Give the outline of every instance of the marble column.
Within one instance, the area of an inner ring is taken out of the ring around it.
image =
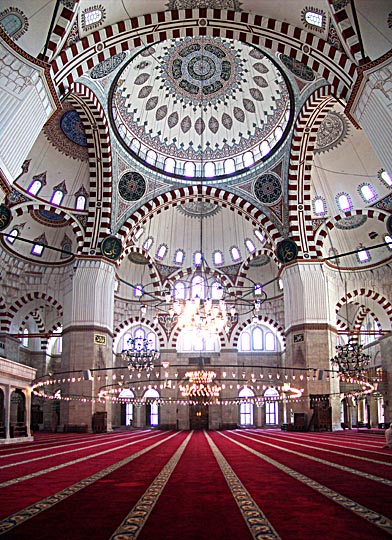
[[[115,278],[114,265],[105,260],[96,258],[92,259],[79,259],[66,285],[64,304],[62,371],[69,372],[63,376],[62,393],[74,396],[71,401],[62,401],[60,412],[60,425],[87,425],[88,430],[92,430],[92,421],[94,413],[107,412],[108,431],[111,429],[111,423],[110,404],[103,404],[95,401],[101,387],[111,384],[112,374],[110,370],[113,366],[112,339],[114,303],[114,288]]]
[[[334,323],[335,316],[330,299],[331,291],[335,286],[329,282],[322,263],[304,262],[299,262],[284,268],[281,276],[284,289],[285,323],[286,331],[286,368],[293,367],[301,367],[305,371],[309,369],[308,377],[300,382],[304,389],[304,395],[330,395],[330,403],[332,407],[332,423],[333,429],[340,429],[340,400],[338,395],[339,387],[337,377],[330,372],[331,368],[330,359],[334,353],[336,341],[336,331]],[[293,405],[294,412],[307,412],[309,422],[313,413],[308,403],[302,401]]]

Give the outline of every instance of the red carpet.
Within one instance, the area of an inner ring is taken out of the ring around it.
[[[390,538],[392,534],[392,452],[382,449],[382,437],[347,432],[327,433],[288,433],[277,431],[240,430],[229,432],[190,432],[133,431],[104,434],[36,434],[34,442],[0,447],[0,532],[3,538],[17,539],[98,540],[136,538],[143,540],[221,540],[263,538],[289,540],[324,538],[331,540],[364,540]]]

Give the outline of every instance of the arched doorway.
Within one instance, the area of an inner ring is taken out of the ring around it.
[[[12,392],[11,396],[10,417],[10,433],[11,437],[18,437],[27,435],[27,431],[25,422],[26,414],[26,399],[24,393],[19,389],[17,389]]]
[[[201,402],[202,403],[192,404],[189,405],[189,422],[191,430],[208,430],[209,426],[209,407],[205,405]]]

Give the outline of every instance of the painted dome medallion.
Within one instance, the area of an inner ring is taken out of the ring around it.
[[[205,36],[182,38],[165,41],[145,48],[135,55],[116,78],[112,91],[111,107],[112,123],[118,137],[129,152],[149,166],[188,182],[201,177],[215,179],[224,178],[248,168],[270,155],[284,139],[289,128],[292,115],[292,102],[288,84],[278,66],[259,49],[241,42]]]

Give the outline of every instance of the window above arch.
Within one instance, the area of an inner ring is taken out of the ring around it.
[[[151,247],[153,243],[153,238],[149,236],[143,244],[143,249],[146,251],[148,251]]]
[[[218,334],[212,334],[206,331],[200,332],[197,330],[189,330],[183,329],[180,333],[177,342],[177,353],[189,353],[218,352],[220,349],[220,342]]]
[[[174,263],[177,265],[182,265],[184,261],[185,255],[185,251],[181,249],[177,249],[174,256]]]
[[[386,170],[382,169],[381,169],[378,174],[379,178],[386,186],[391,187],[392,187],[392,177]]]
[[[322,216],[325,215],[327,210],[326,205],[325,199],[319,196],[312,200],[312,202],[314,214],[318,216]]]
[[[38,194],[41,189],[43,185],[42,181],[37,179],[35,179],[30,185],[28,189],[28,193],[35,196]]]
[[[220,250],[216,250],[213,254],[213,258],[214,264],[215,266],[219,266],[223,265],[224,260],[223,258],[223,254]]]
[[[230,251],[232,259],[235,262],[239,262],[237,261],[241,260],[241,255],[238,247],[234,246],[230,249]]]
[[[86,9],[82,12],[81,19],[82,27],[84,31],[91,30],[98,27],[102,25],[106,17],[106,10],[102,5],[98,5],[93,7]]]
[[[301,15],[301,19],[303,23],[306,28],[320,32],[324,31],[326,28],[326,13],[319,9],[312,7],[307,7],[302,10]]]
[[[280,350],[279,343],[276,335],[268,327],[261,325],[255,325],[253,324],[243,330],[240,335],[238,348],[239,352],[276,352]]]
[[[253,254],[256,250],[256,247],[252,240],[248,238],[245,241],[245,245],[249,253]]]
[[[339,193],[336,197],[337,204],[340,210],[344,212],[349,211],[353,206],[351,199],[349,195],[345,193]]]
[[[156,255],[156,258],[159,259],[163,259],[167,253],[168,247],[166,244],[161,244],[158,248]]]
[[[366,184],[366,183],[359,186],[359,192],[361,196],[365,202],[370,202],[374,201],[377,197],[377,195],[373,187],[369,184]]]
[[[10,7],[1,12],[0,13],[0,25],[8,35],[10,37],[15,41],[21,37],[28,29],[29,25],[28,19],[22,11],[15,7]]]

